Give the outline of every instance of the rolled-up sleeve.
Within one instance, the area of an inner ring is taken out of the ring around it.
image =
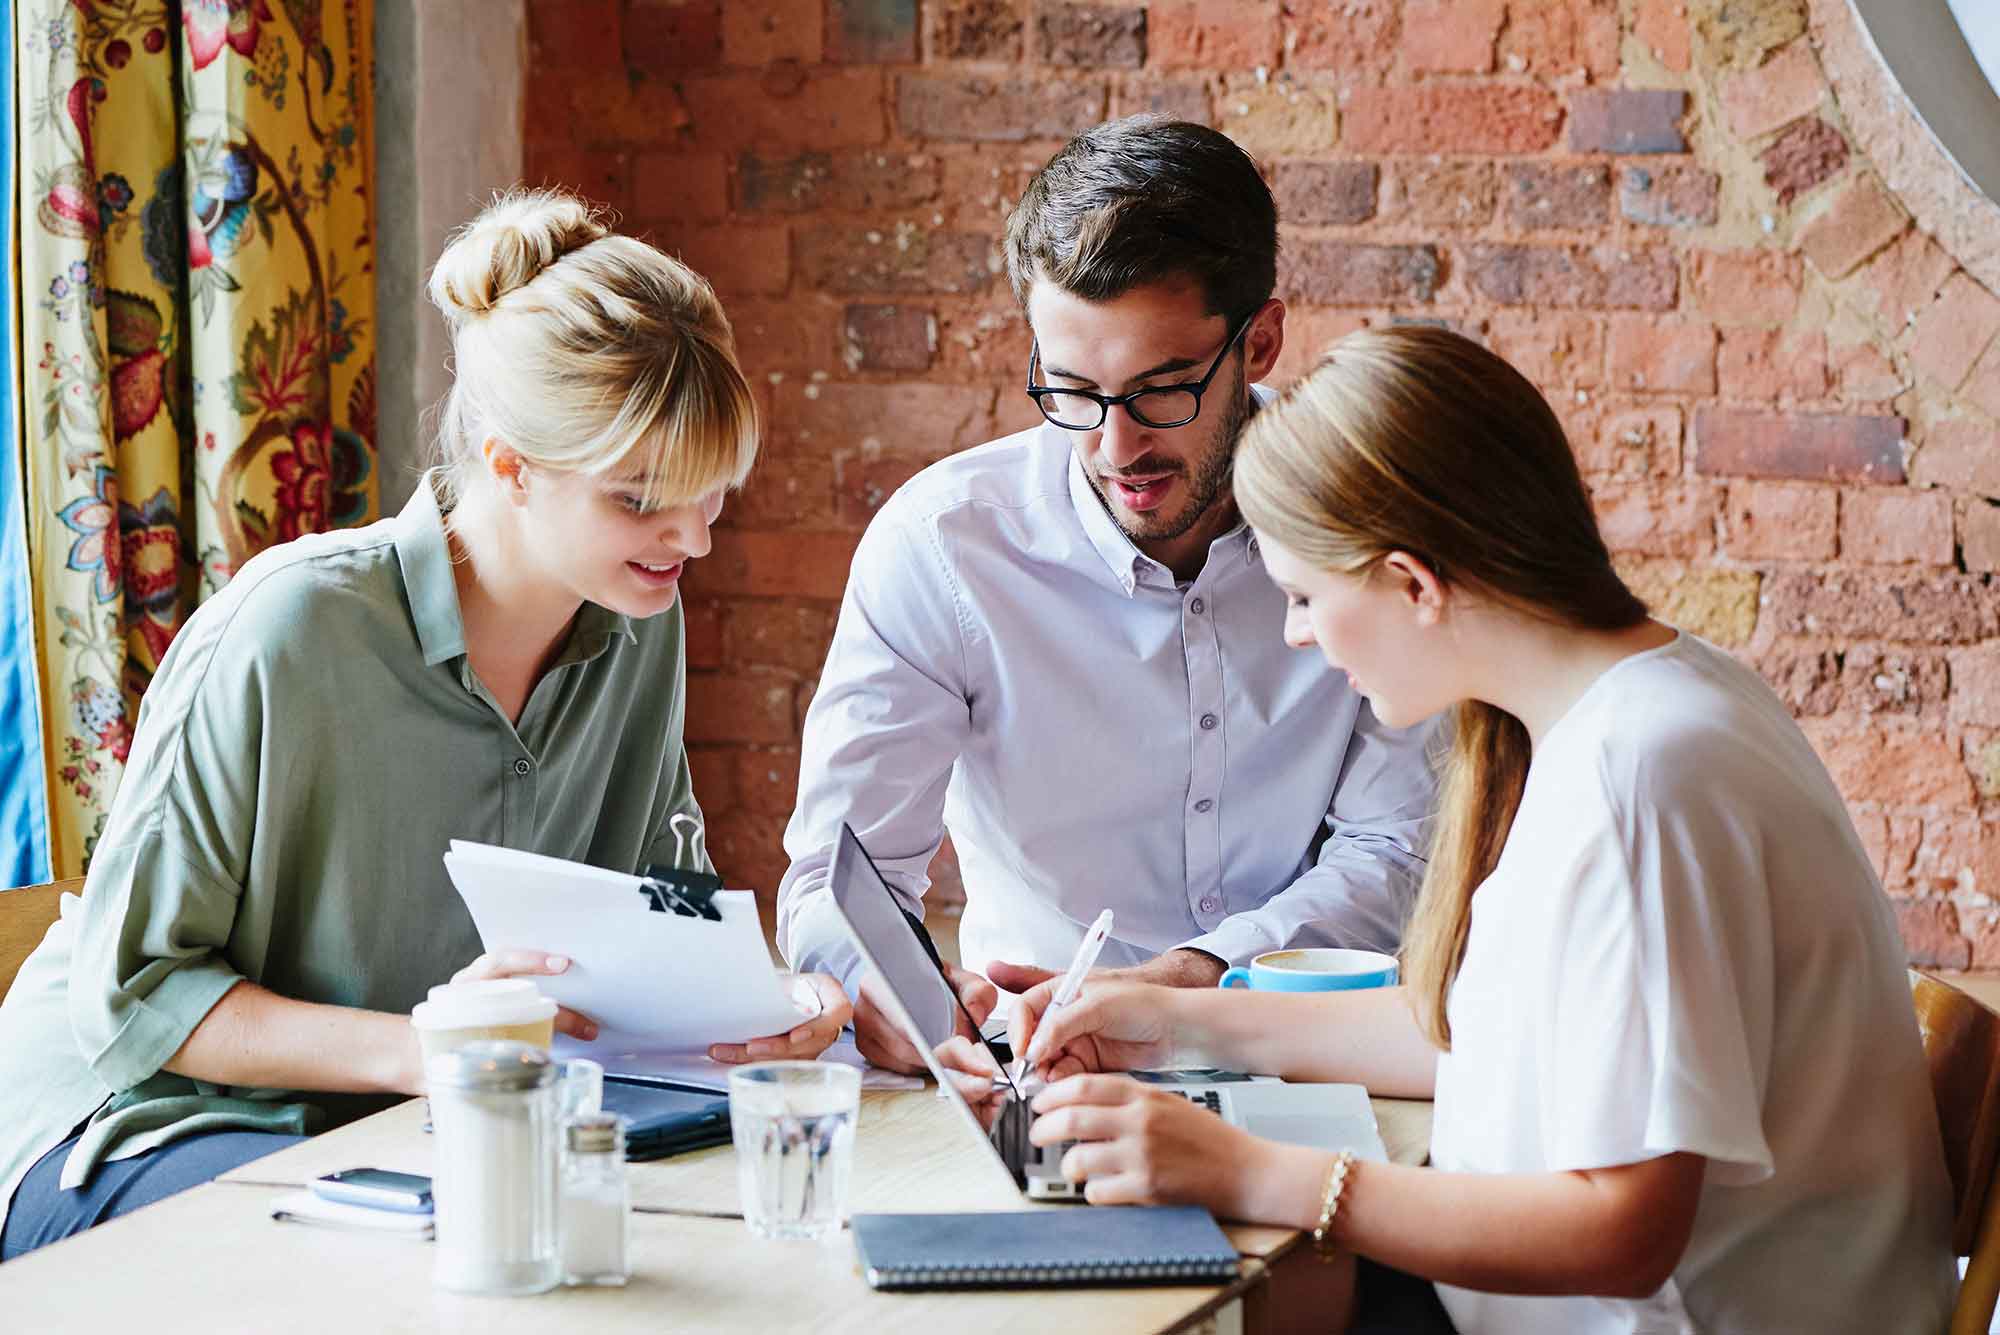
[[[799,795],[784,841],[791,863],[778,892],[778,947],[795,969],[831,972],[853,993],[862,964],[831,901],[827,881],[832,853],[842,822],[850,824],[905,907],[920,915],[931,861],[942,841],[946,784],[970,732],[970,703],[965,683],[965,630],[937,542],[917,517],[893,501],[878,514],[856,552],[831,648],[803,729]]]
[[[1399,729],[1383,726],[1365,701],[1360,706],[1324,824],[1325,834],[1313,866],[1254,910],[1231,915],[1206,934],[1181,943],[1240,966],[1264,951],[1296,947],[1329,946],[1396,952],[1422,876],[1436,801],[1436,782],[1432,754],[1443,719]]]

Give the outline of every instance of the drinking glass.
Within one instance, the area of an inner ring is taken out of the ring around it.
[[[830,1062],[778,1061],[738,1066],[729,1075],[730,1118],[737,1159],[741,1203],[746,1224],[757,1236],[776,1239],[816,1240],[838,1231],[845,1219],[861,1073],[854,1067]]]

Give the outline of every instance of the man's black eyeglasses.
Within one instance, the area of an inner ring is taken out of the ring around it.
[[[1091,431],[1102,425],[1111,408],[1122,404],[1136,423],[1158,429],[1178,427],[1192,422],[1199,414],[1202,396],[1226,358],[1250,326],[1257,312],[1253,311],[1238,323],[1206,372],[1198,381],[1143,388],[1121,395],[1107,396],[1082,390],[1064,389],[1034,383],[1034,376],[1040,364],[1038,339],[1033,346],[1026,391],[1049,422],[1066,430]]]

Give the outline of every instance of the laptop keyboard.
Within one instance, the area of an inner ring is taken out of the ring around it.
[[[1221,1103],[1218,1091],[1208,1090],[1173,1089],[1168,1091],[1177,1094],[1191,1102],[1221,1116]]]

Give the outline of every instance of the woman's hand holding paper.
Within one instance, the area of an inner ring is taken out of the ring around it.
[[[728,1063],[788,1059],[804,1060],[814,1058],[838,1039],[853,1014],[852,1005],[838,979],[824,972],[792,976],[793,997],[818,1007],[818,1013],[785,1033],[750,1040],[745,1043],[711,1045],[707,1052],[713,1059]]]
[[[450,978],[452,984],[516,977],[551,976],[566,972],[571,961],[565,956],[518,948],[485,952]],[[596,1039],[599,1027],[594,1019],[559,1005],[554,1022],[556,1031],[584,1041]]]

